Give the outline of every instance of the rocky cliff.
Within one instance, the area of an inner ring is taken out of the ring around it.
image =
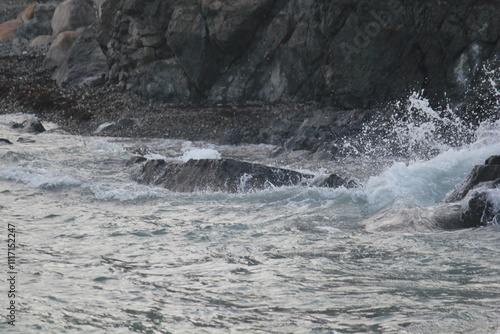
[[[377,1],[359,0],[339,1],[285,0],[66,0],[56,8],[50,28],[27,34],[18,33],[17,37],[30,39],[42,34],[57,35],[69,30],[81,32],[83,26],[93,25],[82,37],[71,37],[79,46],[65,48],[67,56],[61,58],[55,79],[60,83],[89,84],[116,83],[150,98],[171,102],[245,103],[249,101],[282,102],[322,101],[329,105],[345,109],[374,107],[389,101],[406,97],[410,92],[424,90],[424,95],[437,105],[452,101],[457,105],[468,99],[477,98],[484,72],[500,67],[500,6],[498,0],[430,0],[418,2],[407,0],[389,0]]]
[[[190,0],[184,1],[168,0],[108,0],[103,5],[100,29],[100,44],[108,57],[110,66],[109,79],[119,82],[144,95],[169,101],[204,100],[237,103],[253,100],[270,102],[287,101],[321,100],[342,108],[366,108],[406,96],[411,91],[425,89],[425,94],[435,102],[460,101],[466,91],[476,84],[484,66],[498,67],[500,62],[500,6],[498,1],[455,0],[451,1],[434,0],[419,2],[404,0],[369,1],[365,0],[334,1],[292,0]]]

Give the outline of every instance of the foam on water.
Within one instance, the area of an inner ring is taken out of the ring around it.
[[[68,175],[63,172],[53,171],[41,168],[30,166],[22,167],[14,166],[0,171],[0,179],[15,181],[24,183],[27,186],[33,188],[44,188],[48,189],[53,188],[69,187],[80,186],[82,182],[70,175]]]
[[[92,194],[95,199],[103,201],[113,201],[126,202],[146,200],[151,200],[164,197],[167,191],[160,188],[150,188],[143,186],[135,185],[137,186],[114,187],[97,184],[92,184],[88,185],[85,185],[84,188],[89,190]]]
[[[88,144],[89,149],[96,153],[101,153],[108,156],[129,156],[130,154],[123,146],[118,143],[114,143],[109,141],[98,139],[100,140],[95,140],[91,141],[89,145]]]
[[[423,206],[433,205],[443,200],[445,196],[457,186],[472,169],[474,165],[481,164],[489,157],[496,154],[500,154],[500,121],[484,123],[476,130],[474,142],[458,148],[449,148],[430,159],[406,162],[395,162],[387,169],[379,175],[370,177],[362,190],[353,190],[353,196],[358,199],[360,198],[368,202],[371,211],[376,211],[397,200]]]
[[[221,158],[221,154],[216,150],[214,149],[202,148],[200,149],[191,149],[183,154],[183,156],[179,158],[185,162],[186,162],[193,159],[193,160],[206,159],[219,159]]]

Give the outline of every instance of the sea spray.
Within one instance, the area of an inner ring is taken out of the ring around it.
[[[361,133],[357,137],[344,138],[343,144],[339,151],[345,156],[361,156],[371,158],[385,158],[403,160],[417,160],[428,159],[448,149],[461,146],[472,141],[476,129],[463,120],[449,107],[437,111],[431,107],[429,100],[423,97],[423,92],[414,92],[409,97],[407,101],[403,102],[398,101],[388,108],[390,113],[379,115],[363,126]]]

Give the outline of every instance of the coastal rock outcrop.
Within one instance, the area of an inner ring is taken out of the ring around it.
[[[138,156],[131,159],[126,163],[130,167],[134,167],[133,177],[141,183],[161,186],[174,191],[182,192],[205,191],[220,191],[233,193],[258,190],[275,187],[300,185],[336,188],[343,186],[350,188],[358,186],[354,181],[346,180],[335,174],[322,178],[318,178],[313,175],[301,173],[291,170],[250,163],[231,159],[202,159],[196,160],[192,159],[184,163],[159,159],[151,160]]]
[[[476,166],[463,182],[442,203],[429,208],[413,207],[409,208],[393,206],[384,209],[363,221],[366,230],[370,232],[412,231],[426,232],[438,230],[452,230],[492,225],[498,225],[500,221],[500,156],[493,156],[486,160],[485,164]]]
[[[489,81],[484,80],[487,72],[500,67],[500,6],[493,1],[455,0],[418,2],[407,0],[389,0],[378,2],[366,0],[339,1],[287,0],[230,1],[222,0],[66,0],[56,7],[49,27],[55,37],[61,32],[95,25],[93,38],[100,47],[99,55],[84,65],[92,67],[94,60],[105,75],[104,81],[117,84],[149,98],[171,102],[208,102],[212,104],[238,104],[254,101],[269,103],[292,103],[308,101],[320,101],[328,106],[346,110],[378,107],[388,102],[405,98],[412,92],[419,91],[435,105],[469,106],[489,98],[483,94]],[[42,11],[42,5],[36,5],[35,19],[26,22],[21,18],[4,24],[0,39],[9,40],[21,24],[19,36],[26,39],[48,33],[47,20],[36,13]],[[81,83],[82,80],[60,80],[60,75],[55,75],[59,83]],[[105,57],[106,68],[101,66]]]
[[[146,96],[169,101],[189,101],[206,100],[217,103],[239,103],[247,101],[284,102],[319,100],[340,108],[369,108],[392,100],[406,97],[409,92],[424,89],[426,94],[434,103],[461,102],[466,91],[474,86],[481,77],[484,65],[498,67],[500,60],[500,7],[493,2],[468,0],[415,2],[407,0],[391,0],[379,2],[364,0],[347,1],[248,1],[244,0],[232,1],[207,0],[171,1],[107,0],[102,7],[102,16],[99,41],[109,58],[110,70],[108,78]],[[163,90],[159,87],[177,87]]]

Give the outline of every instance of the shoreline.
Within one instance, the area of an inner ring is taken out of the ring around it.
[[[256,103],[238,106],[230,105],[219,105],[213,106],[186,104],[170,104],[146,99],[115,85],[109,84],[96,87],[59,87],[51,77],[52,71],[43,67],[44,51],[40,50],[14,47],[6,43],[0,43],[0,114],[27,113],[34,114],[41,120],[57,123],[61,128],[71,134],[86,135],[99,135],[96,131],[102,123],[115,123],[114,127],[101,134],[113,137],[161,138],[178,139],[219,143],[228,133],[243,132],[250,128],[257,128],[272,131],[272,126],[284,120],[296,119],[298,121],[303,120],[314,108],[313,104],[271,105]]]

